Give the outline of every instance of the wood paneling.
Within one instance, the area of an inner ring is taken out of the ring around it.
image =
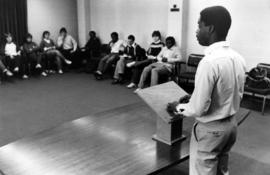
[[[181,144],[177,144],[172,147],[156,142],[151,139],[155,131],[155,124],[156,116],[146,105],[139,103],[100,113],[96,115],[81,118],[64,124],[60,126],[40,133],[28,138],[25,138],[0,148],[0,169],[7,175],[100,175],[133,175],[154,174],[187,159],[188,159],[188,140]],[[184,123],[185,130],[189,132],[192,125],[192,120],[188,119]],[[241,109],[245,114],[249,111]],[[242,120],[244,115],[240,115]]]

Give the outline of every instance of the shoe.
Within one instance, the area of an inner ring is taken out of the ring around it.
[[[15,67],[14,70],[14,72],[19,72],[19,67]]]
[[[59,74],[63,74],[63,71],[60,69],[58,72]]]
[[[118,79],[114,79],[111,84],[115,85],[118,84],[119,84],[119,80]]]
[[[55,74],[55,71],[53,70],[49,70],[49,73],[54,74]]]
[[[132,88],[135,88],[136,86],[136,84],[132,83],[131,83],[126,87],[130,89]]]
[[[27,75],[23,75],[22,79],[23,78],[24,79],[28,79],[29,77]]]
[[[41,75],[45,77],[47,77],[48,76],[46,72],[42,72]]]
[[[65,59],[65,63],[69,65],[72,64],[72,61]]]
[[[126,66],[129,68],[135,65],[136,62],[134,61],[132,62],[127,64]]]
[[[39,64],[37,64],[36,67],[36,69],[40,69],[42,66]]]
[[[98,80],[102,80],[103,77],[101,72],[101,75],[100,72],[95,72],[94,75],[97,81]]]
[[[137,88],[134,92],[136,95],[141,89],[141,88]]]
[[[13,76],[13,73],[7,69],[6,68],[3,72],[8,76],[10,77]]]
[[[95,74],[102,75],[102,72],[98,70],[95,72]]]

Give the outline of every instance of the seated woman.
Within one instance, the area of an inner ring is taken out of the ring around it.
[[[24,61],[28,62],[26,63],[32,65],[34,62],[36,69],[41,70],[41,75],[46,77],[47,75],[44,71],[44,67],[42,63],[42,59],[39,46],[32,40],[32,35],[28,33],[25,38],[25,41],[23,45]]]
[[[129,35],[128,37],[127,46],[125,47],[124,54],[122,55],[120,55],[120,59],[117,62],[114,74],[114,82],[113,80],[112,84],[122,84],[123,82],[123,76],[125,72],[126,65],[136,63],[134,62],[139,61],[145,58],[145,51],[136,43],[135,42],[135,38],[133,35]]]
[[[138,85],[138,89],[136,89],[135,93],[139,91],[140,89],[144,88],[147,79],[151,74],[151,81],[150,85],[153,86],[158,84],[159,78],[161,76],[167,76],[167,77],[172,73],[173,65],[176,61],[177,62],[181,61],[181,54],[180,49],[176,46],[175,45],[176,43],[174,38],[172,37],[167,37],[166,40],[166,47],[164,47],[157,57],[158,62],[153,63],[146,67],[144,69],[140,78],[140,81]]]
[[[13,76],[13,73],[9,70],[8,70],[2,61],[4,59],[1,55],[0,57],[0,70],[6,75],[10,77],[11,76]]]
[[[150,46],[147,52],[147,58],[146,60],[138,61],[135,62],[127,65],[127,67],[131,67],[132,69],[132,74],[131,83],[126,87],[128,88],[132,88],[136,87],[139,82],[141,74],[144,68],[149,65],[155,62],[157,62],[157,57],[160,52],[164,46],[165,45],[161,40],[161,34],[159,31],[155,31],[152,33],[152,37],[153,41]]]
[[[27,66],[25,62],[21,62],[21,51],[17,45],[13,42],[13,38],[11,34],[6,34],[5,54],[4,62],[9,68],[13,68],[13,71],[21,74],[23,79],[27,79],[28,77],[25,73],[26,68]]]
[[[59,74],[63,74],[62,65],[62,61],[66,63],[67,64],[71,64],[72,62],[66,59],[56,48],[56,46],[52,39],[50,37],[50,32],[48,31],[44,31],[42,36],[42,40],[40,44],[40,47],[46,57],[47,60],[45,61],[51,60],[51,59],[56,61],[57,65],[58,71]],[[49,68],[51,73],[53,72],[51,67]]]

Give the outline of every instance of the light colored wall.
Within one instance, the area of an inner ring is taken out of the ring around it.
[[[78,31],[77,8],[77,0],[28,0],[28,29],[30,33],[34,36],[34,40],[39,43],[41,39],[41,36],[44,30],[49,30],[51,33],[53,38],[56,38],[61,27],[66,27],[70,34],[74,36],[77,40],[78,36]]]
[[[90,7],[91,23],[90,25],[92,30],[95,30],[100,37],[103,42],[107,43],[110,39],[110,33],[114,31],[118,32],[120,34],[120,38],[125,38],[126,39],[129,34],[134,34],[138,43],[144,47],[147,47],[151,41],[151,35],[153,30],[160,30],[165,37],[167,32],[168,20],[168,0],[90,0]]]
[[[256,66],[257,63],[262,62],[266,62],[270,63],[270,37],[269,33],[270,23],[268,22],[270,18],[270,0],[204,0],[184,0],[189,2],[188,7],[187,13],[185,17],[188,19],[186,31],[187,35],[186,45],[187,43],[187,54],[192,53],[203,53],[203,47],[199,46],[196,40],[195,36],[195,32],[197,28],[197,23],[199,16],[200,11],[204,8],[209,6],[216,5],[220,5],[224,6],[231,12],[232,18],[232,24],[231,29],[229,33],[228,40],[231,44],[232,47],[245,57],[249,68]]]

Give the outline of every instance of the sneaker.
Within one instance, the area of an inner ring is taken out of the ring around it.
[[[103,78],[102,73],[100,71],[96,71],[94,74],[94,75],[97,81],[98,80],[102,80]]]
[[[49,76],[44,72],[42,72],[41,75],[45,77]]]
[[[102,75],[102,72],[98,70],[95,72],[95,73],[99,75]]]
[[[13,73],[7,69],[6,68],[3,72],[8,76],[10,77],[13,76]]]
[[[14,70],[14,72],[18,72],[19,71],[19,67],[15,67]]]
[[[141,89],[142,88],[138,88],[133,92],[137,94]]]
[[[63,74],[63,71],[60,69],[58,72],[59,74]]]
[[[114,79],[112,82],[113,85],[118,84],[121,82],[117,79]]]
[[[37,64],[36,67],[36,69],[38,69],[42,67],[40,64]]]
[[[22,79],[23,78],[24,79],[28,79],[29,77],[27,75],[23,75]]]
[[[56,72],[53,70],[49,70],[49,73],[54,74]]]
[[[135,65],[136,62],[134,61],[132,62],[127,64],[126,66],[129,68]]]
[[[132,88],[135,88],[136,86],[136,84],[132,83],[131,83],[126,87],[130,89]]]
[[[65,63],[69,65],[72,64],[72,61],[65,59]]]

